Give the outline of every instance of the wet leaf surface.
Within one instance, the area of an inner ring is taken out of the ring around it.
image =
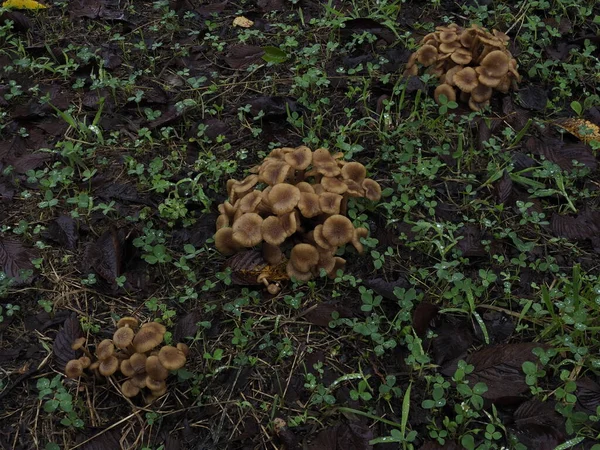
[[[261,47],[248,45],[237,45],[239,46],[230,47],[228,55],[224,58],[226,63],[232,68],[237,70],[245,68],[252,64],[260,64],[262,61],[262,57],[265,53]]]
[[[47,239],[51,239],[70,250],[74,250],[77,246],[77,242],[79,238],[78,226],[76,221],[71,217],[63,215],[51,222],[44,235]]]
[[[34,267],[31,261],[38,256],[35,250],[25,247],[17,238],[9,237],[4,238],[0,236],[0,272],[3,272],[8,278],[12,278],[15,285],[22,285],[27,284],[32,281],[32,276],[27,274],[27,272],[33,270]]]
[[[349,423],[347,424],[341,424],[322,430],[308,447],[309,450],[320,450],[324,449],[337,450],[370,450],[374,447],[368,443],[373,438],[373,434],[369,428],[359,423]]]
[[[600,231],[600,211],[583,211],[576,215],[561,215],[557,213],[553,214],[550,221],[550,227],[553,233],[557,236],[573,240],[589,239],[597,236]]]
[[[63,325],[60,329],[55,338],[53,344],[53,348],[54,360],[58,370],[63,371],[69,360],[77,358],[82,355],[81,351],[76,351],[71,348],[72,345],[76,339],[83,336],[83,332],[76,314],[71,314],[71,316],[65,320]]]

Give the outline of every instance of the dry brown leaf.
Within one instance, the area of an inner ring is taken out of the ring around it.
[[[583,142],[588,143],[593,140],[600,142],[600,127],[589,121],[584,119],[574,118],[569,118],[567,119],[555,122],[558,127],[562,128],[582,140]]]
[[[236,27],[249,28],[253,26],[254,22],[250,20],[243,16],[237,16],[233,21],[233,26]]]

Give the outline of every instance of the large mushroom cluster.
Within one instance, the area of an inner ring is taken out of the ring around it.
[[[516,89],[520,76],[517,70],[517,62],[507,48],[510,39],[505,33],[495,30],[491,33],[485,29],[476,25],[465,28],[453,24],[446,26],[436,27],[436,31],[428,34],[422,39],[420,48],[410,56],[404,74],[409,75],[419,75],[419,67],[427,67],[426,72],[439,78],[440,83],[435,90],[434,97],[439,105],[441,95],[445,95],[448,100],[454,101],[458,98],[469,105],[472,111],[478,111],[487,106],[495,90],[505,94],[511,89]]]
[[[77,378],[84,375],[86,369],[101,376],[109,377],[119,372],[126,378],[121,387],[122,394],[127,397],[133,397],[137,395],[145,388],[149,389],[150,395],[145,398],[149,402],[162,395],[167,391],[166,380],[171,370],[176,370],[184,366],[188,352],[187,344],[180,343],[175,346],[166,345],[159,349],[156,348],[162,343],[166,330],[164,326],[157,322],[150,322],[143,324],[137,332],[138,320],[132,317],[124,317],[117,322],[117,329],[113,335],[112,339],[104,339],[96,347],[95,358],[85,346],[85,338],[79,338],[72,345],[72,349],[83,351],[84,356],[71,360],[66,364],[65,371],[66,376],[70,378]]]
[[[376,202],[381,198],[381,187],[375,180],[366,177],[366,168],[361,163],[343,161],[341,152],[333,155],[324,147],[313,151],[304,145],[296,148],[278,148],[271,151],[261,164],[253,168],[250,175],[241,181],[230,179],[227,184],[228,199],[217,207],[220,213],[216,223],[215,245],[223,255],[231,255],[252,247],[261,246],[263,257],[269,264],[278,265],[287,257],[286,274],[299,280],[309,280],[323,269],[330,277],[345,265],[345,259],[335,256],[337,249],[351,242],[359,253],[364,251],[360,239],[369,235],[366,228],[355,228],[346,214],[348,198],[363,197]],[[261,273],[255,282],[264,284],[273,295],[279,291],[279,286]]]

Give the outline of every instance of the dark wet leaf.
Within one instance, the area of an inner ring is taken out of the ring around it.
[[[25,14],[17,11],[4,11],[0,16],[0,24],[3,24],[7,21],[12,21],[13,23],[12,29],[17,32],[21,32],[29,30],[31,27],[31,23]]]
[[[528,85],[528,86],[521,88],[518,93],[518,97],[522,106],[529,110],[537,111],[541,111],[545,110],[548,101],[548,97],[547,93],[545,89],[539,86],[532,85]]]
[[[262,111],[265,118],[278,118],[287,116],[287,111],[294,112],[298,111],[299,107],[295,99],[289,97],[271,96],[265,96],[261,97],[257,97],[250,100],[245,104],[250,104],[250,114],[257,116]]]
[[[228,3],[230,3],[226,0],[221,2],[210,2],[195,9],[196,12],[202,17],[208,18],[214,15],[218,15],[219,13],[223,12]]]
[[[600,385],[591,379],[586,377],[577,380],[576,382],[577,388],[576,393],[578,406],[585,410],[590,414],[595,413],[598,406],[600,406]]]
[[[49,153],[29,153],[21,156],[10,161],[10,163],[14,168],[16,173],[23,174],[30,170],[39,168],[41,166],[52,159],[52,155]]]
[[[24,326],[27,331],[32,331],[36,330],[42,332],[49,328],[62,324],[71,316],[72,312],[68,310],[58,310],[51,314],[45,311],[42,311],[37,314],[28,316],[24,318]]]
[[[465,354],[468,349],[473,345],[473,335],[470,325],[466,322],[454,319],[445,319],[447,320],[434,330],[437,336],[431,340],[431,350],[433,354],[434,362],[439,365],[443,365]]]
[[[389,281],[382,278],[378,278],[368,279],[363,282],[369,288],[376,292],[376,293],[389,300],[397,301],[398,300],[394,293],[395,287],[408,289],[410,286],[410,284],[405,277],[400,277],[395,280]]]
[[[504,96],[502,99],[502,110],[505,117],[505,121],[513,127],[517,132],[522,130],[527,124],[531,114],[526,110],[522,108],[515,107],[515,106],[510,96]]]
[[[406,84],[406,93],[411,93],[419,91],[424,91],[426,90],[426,86],[424,82],[417,76],[412,76],[407,79]]]
[[[184,342],[187,338],[191,338],[195,337],[197,332],[199,328],[197,324],[203,319],[201,311],[195,310],[190,312],[177,321],[173,335],[174,342]]]
[[[535,154],[543,156],[550,161],[555,163],[564,170],[572,170],[574,160],[579,162],[593,170],[596,170],[598,164],[592,152],[590,147],[583,143],[567,143],[555,138],[547,138],[539,139],[531,136],[526,142],[526,146],[529,151]]]
[[[8,278],[12,278],[15,285],[23,285],[29,283],[33,277],[30,275],[28,276],[26,272],[32,270],[34,266],[31,261],[37,257],[36,252],[32,249],[26,248],[17,238],[9,237],[4,238],[0,237],[0,272],[3,272]]]
[[[341,424],[322,430],[308,447],[309,450],[370,450],[374,447],[368,443],[373,437],[372,431],[367,426],[357,423],[352,423],[348,424]]]
[[[495,192],[497,199],[498,203],[504,203],[508,201],[512,192],[513,187],[513,183],[509,173],[505,170],[501,179],[496,183],[495,188]]]
[[[64,215],[60,216],[49,225],[44,236],[45,237],[59,243],[66,248],[73,251],[77,246],[77,242],[79,238],[78,227],[77,222],[69,216]]]
[[[68,128],[69,125],[63,120],[59,119],[48,118],[42,122],[36,123],[36,127],[53,136],[60,136],[64,134]]]
[[[358,18],[356,19],[352,19],[344,22],[344,27],[340,30],[342,35],[348,40],[354,34],[360,34],[366,32],[370,33],[385,41],[388,45],[396,40],[395,36],[391,29],[384,25],[372,19],[366,18]]]
[[[7,162],[8,159],[14,159],[17,154],[22,154],[25,150],[25,142],[20,136],[16,136],[9,140],[0,141],[0,162]],[[0,169],[3,167],[0,163]]]
[[[428,302],[422,300],[415,308],[413,312],[412,321],[412,325],[415,331],[419,337],[424,338],[430,326],[431,322],[437,314],[439,310],[438,306]]]
[[[75,340],[83,336],[83,332],[76,314],[74,312],[70,317],[65,320],[63,325],[58,332],[54,340],[53,349],[54,358],[59,370],[63,371],[68,361],[80,357],[82,352],[73,350],[71,347]]]
[[[565,42],[559,42],[557,46],[551,47],[546,47],[545,51],[549,57],[549,59],[560,61],[564,61],[569,55],[571,50],[579,47],[576,45],[570,45]]]
[[[284,0],[258,0],[257,3],[258,7],[260,8],[262,12],[266,12],[279,11],[284,9]]]
[[[554,403],[549,401],[543,402],[536,399],[532,399],[520,405],[513,415],[514,423],[515,433],[521,443],[525,445],[529,448],[553,450],[558,445],[563,442],[566,437],[564,426],[564,418],[555,411]]]
[[[83,441],[89,439],[91,439],[80,447],[83,450],[97,450],[118,449],[125,448],[121,445],[120,441],[122,437],[122,430],[118,428],[107,429],[96,427],[87,428],[84,433],[79,433],[79,440]]]
[[[486,347],[467,356],[464,361],[474,366],[473,372],[466,376],[471,386],[479,382],[484,382],[489,389],[481,396],[492,401],[498,401],[504,397],[513,398],[524,394],[530,389],[525,380],[525,375],[522,368],[522,364],[527,361],[536,362],[537,358],[531,351],[536,348],[545,348],[545,344],[533,343],[520,343],[516,344],[506,344]],[[453,376],[457,362],[454,363],[443,369],[442,373],[447,376]]]
[[[160,117],[148,123],[147,126],[151,130],[174,122],[182,116],[186,109],[185,107],[177,107],[174,105],[169,105],[166,111],[162,113]]]
[[[512,163],[514,166],[515,171],[521,171],[528,168],[534,167],[539,165],[534,159],[524,153],[520,152],[514,152],[512,155]],[[523,176],[527,176],[526,172]]]
[[[596,237],[600,232],[600,211],[581,211],[577,216],[569,215],[561,215],[557,213],[553,214],[550,221],[550,227],[553,233],[557,236],[573,240],[577,240],[590,239]]]
[[[119,4],[118,0],[77,0],[69,2],[69,12],[72,17],[83,17],[91,19],[100,19],[120,21],[125,21],[126,19],[124,11],[118,10]]]
[[[12,347],[14,348],[1,348],[0,351],[0,363],[4,363],[9,362],[16,360],[19,355],[21,354],[22,350],[22,348],[16,348]]]
[[[212,213],[201,215],[192,227],[186,228],[181,228],[173,232],[173,246],[183,249],[184,244],[192,244],[196,249],[200,248],[205,244],[207,239],[212,238],[214,234],[215,220],[216,222],[217,215]]]
[[[229,48],[229,54],[224,59],[229,66],[234,69],[243,69],[253,64],[260,63],[265,52],[261,47],[249,45],[238,45]]]
[[[499,344],[504,342],[512,335],[515,326],[510,316],[498,311],[488,310],[481,311],[478,311],[483,319],[487,332],[491,344]],[[474,323],[475,333],[478,339],[483,342],[485,339],[484,335],[477,322]]]
[[[0,203],[10,203],[13,199],[15,192],[15,190],[11,188],[7,185],[3,183],[0,183]]]
[[[462,236],[462,239],[458,241],[458,247],[461,251],[463,257],[478,257],[486,255],[487,253],[482,243],[482,233],[480,229],[473,225],[467,225],[460,230],[459,236]]]
[[[310,307],[301,314],[308,322],[318,326],[327,327],[329,323],[332,319],[331,314],[336,311],[339,315],[339,317],[346,318],[354,317],[354,315],[350,309],[336,302],[323,302],[325,303],[320,303],[312,307]]]
[[[134,185],[109,182],[104,182],[107,180],[94,179],[94,183],[98,182],[103,184],[97,188],[94,192],[96,196],[105,200],[116,200],[134,203],[149,204],[148,200],[140,196]]]
[[[123,246],[118,231],[112,227],[111,230],[105,232],[96,242],[92,244],[92,249],[90,255],[91,261],[91,266],[99,276],[111,284],[115,284],[115,279],[122,274],[123,264]]]

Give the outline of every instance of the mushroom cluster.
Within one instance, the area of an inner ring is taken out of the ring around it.
[[[143,324],[137,332],[138,320],[132,317],[124,317],[117,322],[117,329],[113,335],[112,339],[104,339],[95,348],[96,361],[93,356],[85,346],[85,338],[79,338],[72,345],[72,350],[83,350],[84,356],[69,361],[65,368],[65,375],[70,378],[77,378],[83,375],[85,369],[106,377],[112,376],[119,371],[126,378],[121,387],[122,394],[127,397],[134,397],[144,388],[150,389],[150,395],[145,398],[149,403],[165,393],[167,389],[166,382],[170,370],[176,370],[184,366],[188,352],[187,344],[180,343],[175,346],[166,345],[159,349],[156,348],[162,343],[166,329],[163,325],[157,322],[150,322]]]
[[[426,67],[426,72],[439,78],[440,83],[435,90],[434,97],[438,104],[441,95],[445,95],[448,100],[454,101],[458,98],[469,105],[471,110],[479,111],[488,105],[494,90],[506,94],[511,88],[516,90],[520,77],[517,68],[517,62],[507,48],[510,39],[505,33],[495,30],[491,33],[480,26],[472,25],[466,29],[454,24],[436,27],[436,31],[428,34],[422,39],[420,48],[409,57],[404,76],[419,75],[419,66]]]
[[[296,148],[278,148],[273,150],[260,165],[253,168],[250,175],[241,181],[227,180],[228,200],[218,206],[219,214],[216,224],[215,245],[222,254],[229,255],[260,245],[264,259],[270,265],[277,266],[287,259],[286,276],[308,281],[322,269],[331,277],[345,265],[345,259],[335,256],[337,249],[351,242],[360,254],[364,249],[359,239],[368,236],[367,228],[355,228],[346,215],[348,198],[363,197],[376,202],[382,197],[380,184],[366,176],[366,169],[361,163],[343,161],[341,152],[333,155],[324,147],[313,151],[304,145]],[[270,293],[275,294],[281,289],[262,272],[255,281],[266,286]]]

